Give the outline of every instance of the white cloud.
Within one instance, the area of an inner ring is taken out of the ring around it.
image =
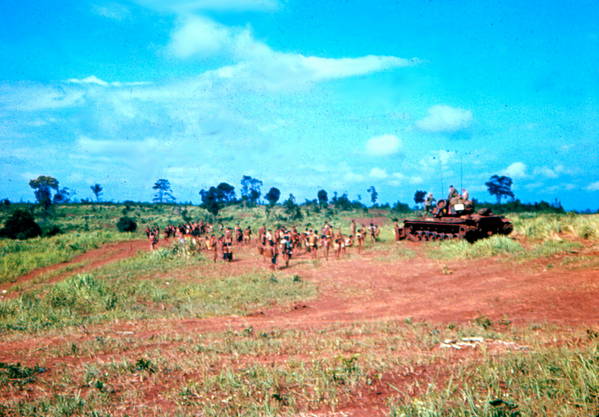
[[[416,127],[423,131],[436,133],[449,132],[456,132],[468,128],[471,124],[473,120],[472,114],[470,110],[466,110],[445,105],[438,105],[431,107],[428,111],[428,116],[416,122]]]
[[[522,179],[527,178],[526,171],[527,167],[524,163],[520,162],[514,162],[505,169],[500,172],[500,176],[501,175],[507,176],[513,179]]]
[[[188,13],[196,11],[245,11],[249,10],[258,11],[269,11],[278,9],[280,6],[278,1],[274,0],[134,0],[141,5],[159,11],[181,13]]]
[[[384,179],[388,177],[388,175],[386,171],[381,169],[377,167],[373,168],[372,168],[369,174],[369,177],[376,179]]]
[[[108,6],[101,6],[95,5],[91,8],[92,13],[111,19],[119,21],[122,21],[130,17],[131,13],[130,13],[129,9],[122,5],[116,4],[112,4]]]
[[[56,88],[49,86],[26,83],[28,84],[14,86],[0,85],[0,105],[4,105],[6,109],[22,111],[34,111],[48,109],[56,109],[76,106],[83,103],[85,92],[74,89],[68,89]]]
[[[366,145],[366,151],[368,155],[373,156],[387,156],[397,154],[400,150],[402,145],[401,141],[397,136],[390,134],[386,134],[381,136],[371,138]]]
[[[252,34],[250,28],[238,28],[226,26],[204,17],[188,16],[181,19],[180,26],[171,34],[171,41],[168,47],[171,54],[178,58],[184,59],[217,55],[233,59],[236,63],[205,73],[218,78],[230,80],[241,85],[245,84],[252,89],[259,87],[277,91],[302,88],[313,83],[368,74],[403,67],[417,65],[421,62],[417,59],[408,60],[392,56],[375,56],[371,55],[355,58],[344,58],[336,59],[277,52],[264,43],[256,40]]]
[[[553,179],[558,177],[558,174],[553,170],[547,167],[536,167],[533,172],[534,175],[539,175],[544,176],[544,177]]]
[[[592,183],[588,185],[588,186],[584,188],[589,191],[599,191],[599,181]]]
[[[424,181],[422,177],[418,176],[407,176],[401,173],[397,172],[398,173],[393,173],[392,176],[395,180],[390,181],[390,184],[396,186],[404,185],[407,181],[410,185],[418,185],[423,183]]]
[[[147,82],[110,82],[110,83],[100,79],[94,75],[92,75],[83,79],[79,79],[73,78],[67,80],[66,82],[73,84],[92,85],[96,85],[104,87],[111,86],[115,87],[130,86],[147,85]]]
[[[562,174],[572,174],[571,170],[567,169],[562,165],[558,165],[552,169],[547,167],[538,167],[534,169],[533,174],[536,175],[540,175],[549,178],[554,179],[558,177]]]
[[[363,182],[365,179],[363,175],[352,173],[354,172],[348,172],[344,175],[343,179],[347,182]]]
[[[174,55],[179,58],[187,58],[198,55],[205,56],[220,52],[231,47],[233,40],[232,34],[228,28],[212,20],[206,18],[193,16],[184,20],[181,25],[171,36],[171,42],[169,47]]]

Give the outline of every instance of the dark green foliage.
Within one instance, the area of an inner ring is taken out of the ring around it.
[[[137,224],[134,219],[131,218],[126,216],[122,216],[119,220],[117,224],[117,229],[121,232],[134,232],[137,228]]]
[[[501,198],[505,196],[514,198],[513,192],[511,191],[512,179],[506,176],[501,176],[493,175],[488,182],[484,183],[488,188],[488,192],[492,195],[496,196],[497,200],[497,204],[501,204]]]
[[[154,196],[153,201],[159,203],[165,203],[163,202],[171,203],[175,201],[176,199],[172,194],[171,186],[169,181],[165,179],[159,179],[154,185],[151,189],[158,190]]]
[[[303,215],[301,209],[299,205],[295,203],[295,197],[290,193],[289,197],[283,204],[285,212],[289,217],[289,220],[303,220]]]
[[[202,189],[199,193],[201,197],[202,201],[202,205],[208,212],[212,214],[214,218],[217,216],[224,203],[222,200],[223,196],[217,187],[211,186],[207,191]]]
[[[54,204],[62,204],[69,203],[71,199],[71,197],[75,195],[75,192],[66,187],[62,187],[64,188],[59,189],[54,196],[53,200]]]
[[[280,190],[274,187],[272,187],[269,191],[265,196],[265,197],[269,202],[270,205],[273,206],[277,203],[280,197]]]
[[[324,190],[319,190],[317,194],[317,197],[319,202],[321,206],[326,207],[328,206],[328,196],[326,191]]]
[[[419,190],[415,192],[414,199],[416,205],[421,204],[425,202],[426,192],[427,191],[423,191]]]
[[[560,214],[566,212],[559,201],[557,200],[552,204],[544,201],[532,203],[523,203],[518,199],[513,200],[503,204],[489,203],[482,203],[473,198],[473,203],[477,209],[483,208],[487,208],[491,209],[493,213],[497,214],[516,213],[523,213],[527,212],[536,213],[555,213]]]
[[[227,183],[223,182],[216,187],[220,201],[226,204],[230,203],[234,203],[236,200],[235,189],[236,188]]]
[[[7,220],[4,228],[0,230],[0,236],[15,239],[26,239],[36,237],[41,235],[42,231],[39,225],[35,221],[32,214],[29,211],[21,209],[16,209]]]
[[[154,364],[149,360],[144,358],[139,358],[135,364],[131,366],[131,372],[141,371],[145,371],[149,373],[154,373],[156,372],[156,368]]]
[[[398,201],[392,206],[391,210],[395,213],[409,213],[412,211],[408,205],[408,204]]]
[[[8,383],[22,385],[34,382],[37,374],[44,372],[47,370],[36,365],[32,368],[23,366],[19,363],[15,364],[17,365],[0,362],[0,380],[4,383]]]
[[[102,194],[103,189],[101,185],[99,184],[94,184],[96,185],[90,186],[90,188],[96,197],[96,198],[99,203],[100,199],[100,195]]]
[[[374,203],[375,205],[378,198],[378,193],[375,188],[374,186],[370,186],[367,190],[371,195],[371,200],[374,206]]]
[[[42,235],[44,237],[51,237],[62,233],[62,230],[56,225],[51,225],[51,226],[43,230]]]
[[[48,176],[39,176],[38,178],[29,182],[29,185],[34,191],[35,196],[40,205],[45,209],[43,210],[48,210],[52,203],[52,199],[51,188],[58,192],[59,182],[55,178]]]
[[[242,180],[241,179],[242,189],[241,191],[243,203],[248,202],[252,204],[256,204],[261,195],[260,187],[263,185],[262,181],[255,179],[250,176],[243,175]]]

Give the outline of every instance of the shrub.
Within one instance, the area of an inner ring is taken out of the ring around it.
[[[131,218],[126,216],[122,216],[119,220],[117,224],[117,229],[121,232],[134,232],[137,228],[137,224],[134,219]]]
[[[7,237],[14,239],[26,239],[36,237],[41,235],[42,231],[39,225],[35,222],[32,214],[28,211],[20,209],[16,209],[7,220],[4,228],[0,230],[0,236]]]
[[[53,225],[48,228],[43,230],[42,235],[44,237],[49,237],[57,235],[62,233],[62,231],[57,225]]]

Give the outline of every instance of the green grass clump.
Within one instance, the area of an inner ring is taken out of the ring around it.
[[[130,240],[132,236],[108,231],[92,232],[72,233],[45,238],[36,238],[25,241],[3,240],[0,249],[0,283],[10,282],[14,281],[16,277],[24,275],[36,269],[67,261],[89,250],[95,249],[107,243],[126,240]]]
[[[520,243],[508,237],[500,235],[495,235],[485,239],[479,240],[472,244],[464,240],[443,242],[439,242],[431,244],[427,254],[430,258],[446,260],[453,259],[470,259],[495,256],[500,255],[517,255],[523,253],[524,249]]]

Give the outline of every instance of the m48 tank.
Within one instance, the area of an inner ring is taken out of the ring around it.
[[[432,217],[426,217],[414,220],[404,220],[404,227],[399,230],[399,238],[415,241],[430,241],[441,240],[464,239],[470,242],[496,234],[509,235],[513,230],[513,225],[510,220],[494,214],[488,209],[481,209],[474,213],[474,208],[471,201],[459,201],[450,205],[447,200],[439,200],[433,211]]]

